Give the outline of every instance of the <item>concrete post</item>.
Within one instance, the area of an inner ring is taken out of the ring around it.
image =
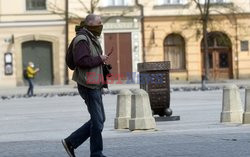
[[[132,92],[130,90],[126,89],[122,89],[117,96],[117,102],[116,113],[116,117],[114,121],[115,124],[114,125],[115,129],[128,129],[129,127],[129,120],[131,117],[131,98]]]
[[[250,124],[250,86],[248,86],[245,91],[245,111],[243,115],[243,124]]]
[[[221,122],[241,123],[242,123],[242,112],[243,114],[242,103],[240,97],[239,89],[236,85],[232,84],[231,85],[227,85],[223,90],[223,99],[221,117]]]
[[[153,118],[150,104],[149,97],[146,91],[145,91],[141,89],[138,89],[133,92],[132,99],[131,118],[129,122],[129,130],[133,131],[134,130],[142,130],[155,129],[156,126],[155,119]]]

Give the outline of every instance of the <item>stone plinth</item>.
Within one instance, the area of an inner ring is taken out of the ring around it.
[[[130,90],[126,89],[122,89],[117,96],[117,102],[116,113],[116,117],[114,121],[115,124],[114,125],[115,129],[128,129],[129,127],[129,121],[131,117],[131,98],[132,92]]]
[[[245,91],[245,110],[243,116],[243,124],[250,124],[250,86],[248,86]]]
[[[147,92],[141,89],[136,89],[138,90],[133,91],[131,106],[131,118],[129,122],[129,130],[133,131],[134,130],[142,130],[155,129],[156,126],[155,119],[153,118],[150,104],[149,97]]]
[[[223,98],[222,107],[221,118],[221,122],[242,123],[242,112],[243,114],[242,103],[240,97],[239,89],[236,85],[232,84],[233,85],[227,85],[223,90]]]

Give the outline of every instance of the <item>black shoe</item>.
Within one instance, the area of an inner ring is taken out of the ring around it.
[[[63,138],[62,143],[66,151],[70,157],[75,157],[74,149],[70,144],[65,141],[65,138],[64,140]]]

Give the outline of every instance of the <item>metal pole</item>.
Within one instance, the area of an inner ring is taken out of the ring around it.
[[[69,18],[68,17],[68,13],[69,7],[68,0],[65,0],[65,55],[66,55],[68,47],[68,31],[69,33],[68,28],[68,27],[69,21],[68,23]],[[68,72],[68,68],[65,61],[65,84],[69,84]]]

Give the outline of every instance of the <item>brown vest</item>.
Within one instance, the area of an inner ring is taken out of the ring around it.
[[[92,89],[98,89],[102,88],[103,84],[102,79],[103,81],[103,72],[102,65],[96,67],[88,69],[86,68],[83,69],[79,67],[76,67],[74,71],[72,79],[81,85]],[[90,39],[87,35],[79,35],[74,39],[73,48],[73,54],[74,56],[74,52],[75,46],[79,41],[84,40],[88,42],[91,53],[90,55],[94,57],[99,56],[103,53],[102,52],[101,46],[98,40],[99,39],[94,38]]]

